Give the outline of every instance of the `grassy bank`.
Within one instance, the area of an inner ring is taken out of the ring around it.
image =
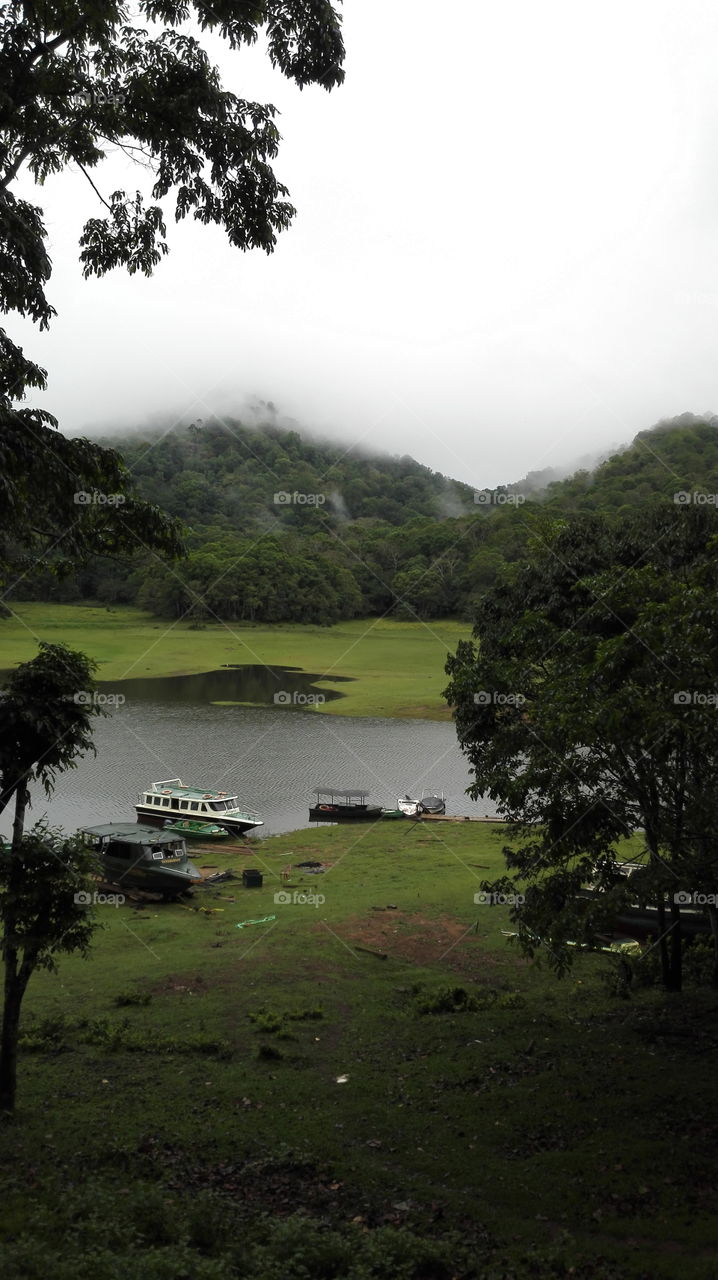
[[[473,904],[481,880],[502,868],[502,832],[492,826],[383,824],[375,828],[309,830],[269,839],[249,854],[208,851],[195,860],[218,867],[260,866],[265,876],[263,888],[245,891],[237,880],[199,890],[189,904],[97,908],[103,923],[90,960],[63,960],[59,975],[38,974],[28,993],[18,1118],[0,1133],[0,1196],[7,1213],[0,1240],[0,1265],[8,1279],[45,1276],[51,1258],[55,1277],[169,1276],[292,1280],[296,1276],[440,1280],[468,1277],[706,1278],[714,1275],[715,1204],[712,1046],[718,1033],[714,998],[695,991],[669,1001],[651,990],[613,998],[605,983],[617,960],[582,954],[564,983],[518,957],[503,933],[510,928],[506,909]],[[324,902],[274,903],[277,890],[323,896]],[[296,864],[319,859],[329,870],[313,875]]]
[[[343,697],[321,707],[323,714],[412,717],[447,720],[450,714],[440,694],[448,681],[443,668],[448,653],[454,651],[459,639],[469,634],[468,625],[449,621],[427,624],[368,619],[351,621],[327,628],[298,625],[274,626],[207,625],[203,630],[192,630],[187,623],[167,624],[135,609],[12,603],[13,617],[0,621],[0,669],[7,669],[35,655],[38,639],[65,643],[92,656],[98,663],[98,679],[113,680],[198,673],[216,669],[226,664],[262,664],[273,668],[294,667],[318,674],[317,689],[339,690]],[[353,683],[338,682],[331,677],[349,678]]]

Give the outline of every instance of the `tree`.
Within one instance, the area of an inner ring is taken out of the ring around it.
[[[0,307],[47,327],[55,313],[45,291],[51,272],[42,209],[12,191],[24,168],[38,184],[72,164],[84,174],[107,213],[87,220],[80,241],[83,273],[101,275],[117,266],[149,274],[167,252],[164,200],[173,192],[175,220],[191,215],[200,222],[221,225],[236,248],[273,250],[278,233],[290,224],[294,211],[271,167],[279,142],[274,107],[242,99],[225,90],[202,45],[188,27],[191,17],[202,32],[218,32],[233,50],[254,42],[263,30],[271,63],[301,87],[315,82],[329,89],[343,81],[341,21],[329,0],[270,0],[261,6],[233,0],[139,0],[140,27],[123,0],[9,0],[0,16]],[[179,550],[176,525],[156,510],[129,497],[129,475],[118,454],[84,440],[67,440],[56,430],[57,420],[45,410],[17,406],[31,388],[45,388],[47,375],[0,329],[0,528],[0,563],[26,570],[52,544],[59,569],[67,569],[73,558],[150,546],[173,554]],[[91,176],[110,150],[119,150],[154,175],[148,207],[145,194],[116,191],[105,198]]]
[[[96,923],[86,907],[92,874],[95,869],[93,856],[77,836],[69,838],[38,823],[33,830],[0,854],[0,916],[3,926],[1,949],[5,968],[2,1030],[0,1034],[0,1110],[12,1112],[15,1105],[17,1080],[17,1052],[22,1001],[30,978],[37,967],[55,971],[57,953],[87,952]]]
[[[92,748],[91,719],[100,709],[92,698],[92,674],[94,662],[64,646],[41,643],[39,655],[10,674],[0,705],[0,813],[15,800],[11,850],[0,854],[0,916],[3,926],[2,952],[5,965],[2,1036],[0,1043],[0,1109],[13,1110],[15,1100],[17,1044],[21,1006],[29,979],[36,966],[54,967],[53,953],[87,948],[91,931],[84,909],[79,910],[72,894],[83,887],[90,865],[76,840],[64,840],[56,833],[36,827],[28,837],[23,831],[31,781],[38,780],[51,795],[57,772],[74,766],[77,755]]]
[[[530,564],[483,596],[478,645],[464,641],[446,665],[452,681],[445,694],[454,707],[459,740],[474,769],[473,795],[489,792],[513,826],[505,860],[526,900],[513,910],[522,946],[530,955],[542,944],[560,972],[570,963],[569,940],[591,940],[632,896],[657,906],[664,985],[680,990],[682,954],[680,901],[685,894],[716,895],[718,884],[718,748],[714,726],[718,690],[718,574],[715,551],[718,540],[718,518],[712,508],[661,507],[613,525],[605,518],[584,516],[557,527]],[[618,869],[616,841],[638,828],[645,832],[647,865],[628,882]],[[588,906],[576,894],[588,880],[600,891]],[[718,919],[713,906],[710,910],[718,978]]]

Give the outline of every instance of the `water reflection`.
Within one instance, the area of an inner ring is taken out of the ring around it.
[[[232,702],[262,706],[281,705],[292,707],[305,706],[324,701],[332,701],[343,696],[339,691],[321,688],[314,683],[322,678],[319,673],[308,673],[298,668],[269,668],[263,665],[228,665],[220,669],[192,675],[140,678],[111,682],[103,682],[97,686],[104,693],[122,694],[127,700],[180,705]],[[352,678],[333,676],[332,682],[350,682]]]

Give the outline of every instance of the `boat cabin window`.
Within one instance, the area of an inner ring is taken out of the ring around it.
[[[111,840],[107,846],[106,851],[109,856],[125,859],[130,859],[132,851],[129,846],[116,841]]]
[[[196,811],[198,810],[199,806],[198,802],[193,801],[192,803],[191,801],[189,806],[191,810]]]
[[[162,799],[162,803],[164,807],[169,807],[171,803],[171,797],[163,797]]]
[[[179,803],[180,810],[187,810],[188,808],[188,801],[186,800],[181,800]]]

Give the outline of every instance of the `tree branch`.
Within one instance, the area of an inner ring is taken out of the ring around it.
[[[103,197],[91,178],[89,174],[82,164],[78,160],[77,162],[78,166],[86,178],[100,200],[110,212],[112,212],[112,208]]]

